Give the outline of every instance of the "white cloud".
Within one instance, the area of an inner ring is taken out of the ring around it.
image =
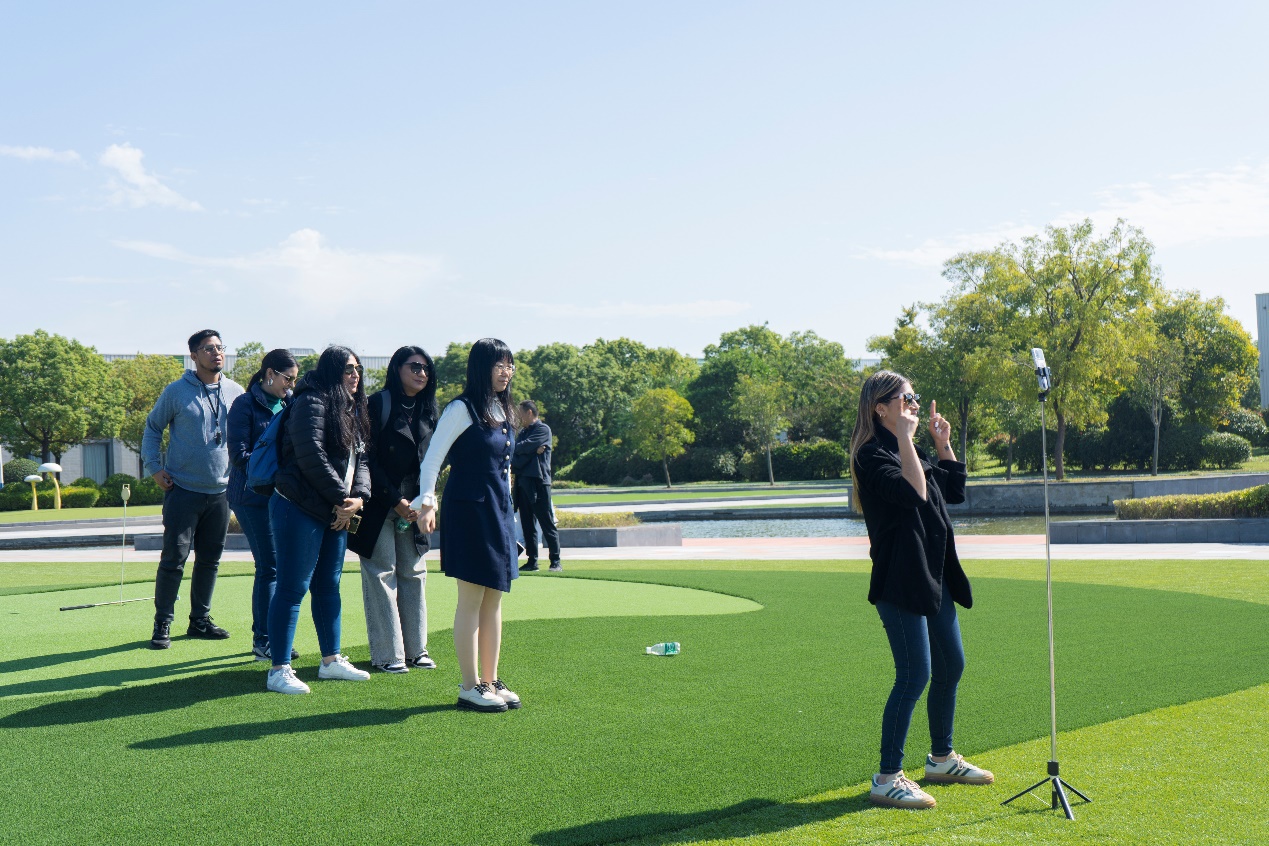
[[[28,161],[47,161],[72,164],[78,163],[82,164],[82,160],[78,153],[72,150],[58,151],[45,147],[26,146],[22,147],[0,145],[0,156],[10,157]]]
[[[435,258],[408,253],[351,251],[329,247],[319,232],[306,228],[292,233],[275,248],[239,256],[210,257],[194,255],[167,244],[145,241],[115,241],[117,247],[154,258],[237,275],[247,286],[244,292],[251,296],[262,295],[278,287],[293,307],[329,316],[356,309],[363,291],[380,291],[397,303],[401,298],[420,291],[440,273],[441,263]]]
[[[736,316],[750,310],[750,303],[728,300],[702,300],[674,303],[637,301],[603,302],[594,304],[529,302],[504,300],[489,300],[493,305],[532,309],[546,316],[566,318],[612,318],[616,317],[705,319]]]
[[[184,197],[164,184],[153,174],[146,171],[142,163],[143,151],[126,143],[109,146],[99,157],[99,162],[116,173],[117,177],[112,177],[108,185],[112,193],[110,199],[112,203],[138,208],[152,205],[175,208],[188,211],[202,211],[201,204]]]
[[[1172,175],[1162,180],[1111,186],[1095,193],[1096,205],[1088,210],[1067,210],[1040,224],[1002,223],[979,232],[931,237],[915,247],[903,249],[858,248],[856,257],[922,266],[938,266],[959,252],[995,247],[1003,241],[1040,233],[1046,223],[1063,227],[1090,217],[1100,229],[1108,229],[1119,218],[1140,229],[1159,247],[1208,243],[1230,239],[1269,237],[1269,162],[1258,166],[1242,165],[1221,171],[1196,171]]]

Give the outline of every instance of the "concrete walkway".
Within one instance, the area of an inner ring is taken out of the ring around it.
[[[730,538],[726,539],[684,539],[682,546],[666,547],[584,548],[568,549],[564,562],[573,561],[640,560],[659,561],[686,560],[866,560],[870,554],[867,538]],[[1250,560],[1269,560],[1269,544],[1100,544],[1054,545],[1051,552],[1055,560],[1243,559]],[[962,559],[1045,559],[1043,535],[1011,535],[971,536],[957,537],[958,553]],[[0,562],[81,561],[120,561],[120,550],[118,546],[97,548],[0,551]],[[127,562],[157,562],[160,553],[156,551],[138,551],[128,548],[124,556]],[[223,561],[251,561],[250,551],[226,551]],[[435,566],[436,554],[430,553],[427,559]],[[350,553],[347,560],[357,562],[357,556]]]

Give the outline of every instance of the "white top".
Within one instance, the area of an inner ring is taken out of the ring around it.
[[[420,495],[410,503],[411,509],[418,510],[423,506],[436,507],[435,485],[443,463],[451,447],[461,434],[474,424],[464,402],[455,400],[444,409],[430,440],[428,448],[420,465],[419,482]],[[494,402],[490,407],[491,414],[496,421],[505,422],[505,414],[501,404]]]

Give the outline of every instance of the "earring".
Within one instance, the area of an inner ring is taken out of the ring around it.
[[[270,378],[267,383],[267,386],[272,386],[273,382],[274,384],[274,379]]]

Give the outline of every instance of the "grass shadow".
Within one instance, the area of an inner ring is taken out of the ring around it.
[[[122,668],[47,679],[40,679],[0,686],[0,699],[8,697],[34,694],[63,693],[102,687],[116,687],[132,683],[148,681],[178,673],[197,671],[222,670],[243,666],[240,658],[229,659],[225,656],[213,656],[205,658],[159,666]]]
[[[439,704],[396,709],[369,709],[317,714],[286,719],[207,728],[128,744],[128,748],[139,750],[161,750],[188,746],[259,740],[271,736],[310,733],[373,726],[383,726],[401,723],[413,716],[443,711],[453,712],[453,704]]]
[[[530,841],[537,846],[579,846],[583,844],[599,844],[618,843],[637,838],[647,838],[644,842],[667,846],[717,839],[720,833],[712,827],[709,832],[694,832],[698,827],[719,822],[730,829],[727,836],[768,834],[828,820],[871,808],[866,791],[857,795],[814,802],[779,802],[774,800],[750,799],[725,808],[687,813],[663,813],[643,814],[597,821],[578,826],[535,834]],[[753,816],[742,824],[740,817]]]
[[[105,647],[69,652],[0,661],[0,675],[11,672],[19,672],[105,656],[138,649],[141,644],[134,642]]]
[[[164,683],[140,685],[107,691],[99,695],[52,702],[0,717],[0,728],[34,728],[89,723],[176,710],[212,700],[260,692],[262,673],[245,671],[239,658],[232,664],[206,666],[207,662],[224,660],[224,655],[211,658],[162,666],[90,673],[76,678],[92,681],[78,686],[85,687],[148,680],[178,671],[189,670],[199,667],[218,671],[180,678]],[[48,692],[37,688],[41,685],[64,685],[67,679],[20,683],[10,688],[27,688],[26,692]],[[8,690],[7,696],[19,691]]]

